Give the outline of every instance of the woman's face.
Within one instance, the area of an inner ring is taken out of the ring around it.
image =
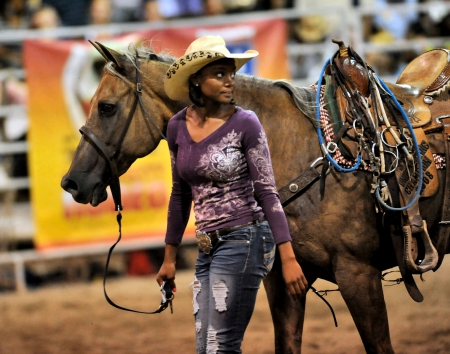
[[[232,101],[235,84],[235,73],[236,69],[234,59],[225,58],[215,61],[201,69],[196,75],[193,80],[193,84],[198,84],[201,90],[205,103],[209,100],[217,103],[228,104]]]

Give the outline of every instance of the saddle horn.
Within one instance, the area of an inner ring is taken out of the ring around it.
[[[363,96],[368,97],[369,95],[369,79],[368,70],[366,66],[357,59],[361,58],[356,58],[350,55],[349,54],[349,46],[348,48],[342,40],[332,39],[332,42],[337,44],[339,46],[339,50],[336,54],[333,60],[338,69],[344,76],[347,82],[347,83],[351,85],[353,89],[359,91]]]

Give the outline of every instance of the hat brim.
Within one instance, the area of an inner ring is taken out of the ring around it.
[[[168,69],[164,83],[166,93],[171,100],[183,100],[189,98],[189,79],[192,74],[194,74],[208,64],[217,60],[227,58],[231,58],[235,60],[236,70],[237,71],[247,62],[259,54],[256,50],[249,50],[244,53],[234,53],[226,54],[218,52],[203,51],[191,53],[180,58],[171,65]]]

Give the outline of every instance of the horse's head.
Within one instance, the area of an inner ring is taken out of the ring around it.
[[[164,136],[167,123],[171,116],[180,108],[179,104],[169,100],[164,91],[163,81],[169,64],[173,59],[157,54],[150,50],[134,50],[127,53],[119,53],[98,43],[91,43],[107,61],[102,79],[91,101],[90,112],[85,125],[80,130],[83,135],[76,150],[68,173],[62,178],[61,185],[63,189],[70,193],[76,202],[96,206],[107,199],[106,187],[114,180],[114,169],[117,169],[117,175],[124,174],[136,159],[145,156],[154,150]]]

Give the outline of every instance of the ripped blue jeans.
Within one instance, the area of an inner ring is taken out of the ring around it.
[[[195,268],[195,279],[193,285],[197,354],[242,353],[240,349],[244,334],[253,312],[258,291],[262,280],[272,268],[275,254],[275,246],[272,233],[266,221],[239,229],[220,237],[219,241],[210,254],[205,254],[200,249]]]

